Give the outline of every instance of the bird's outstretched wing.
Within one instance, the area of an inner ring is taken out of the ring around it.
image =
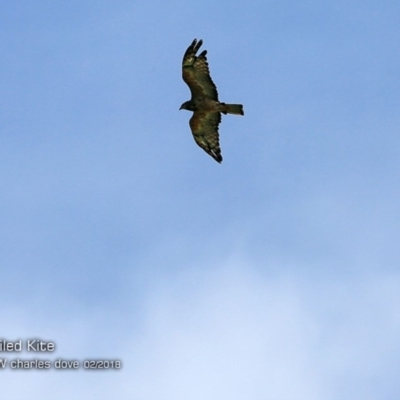
[[[189,122],[194,139],[199,146],[219,163],[222,163],[221,148],[220,150],[218,127],[221,120],[221,114],[218,112],[203,112],[199,111],[194,113]]]
[[[197,56],[196,55],[197,51],[199,50],[203,42],[199,40],[194,39],[191,45],[189,46],[184,55],[182,65],[182,73],[183,79],[189,87],[192,95],[192,99],[194,100],[199,97],[207,96],[212,99],[218,101],[218,93],[215,85],[211,78],[206,56],[207,52],[206,49]]]

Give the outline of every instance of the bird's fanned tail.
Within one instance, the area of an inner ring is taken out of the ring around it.
[[[221,103],[221,112],[225,114],[227,114],[244,115],[243,106],[244,105],[238,104],[229,104]]]

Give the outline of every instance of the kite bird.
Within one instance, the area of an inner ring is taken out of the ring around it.
[[[243,106],[239,104],[227,104],[219,102],[217,89],[211,78],[206,56],[207,52],[206,49],[197,56],[196,54],[203,42],[195,39],[185,52],[182,64],[182,73],[183,79],[189,87],[191,92],[191,100],[184,102],[180,108],[194,112],[189,123],[194,139],[199,146],[219,163],[222,162],[221,150],[219,144],[218,126],[221,121],[221,113],[228,114],[244,115]]]

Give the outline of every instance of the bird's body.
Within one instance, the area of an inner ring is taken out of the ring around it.
[[[218,162],[222,162],[221,150],[219,144],[218,126],[221,121],[221,113],[229,114],[244,115],[243,106],[239,104],[227,104],[219,102],[217,89],[210,75],[206,56],[207,52],[206,49],[196,57],[196,54],[202,44],[202,40],[198,41],[195,39],[185,52],[182,64],[182,73],[183,79],[189,87],[191,92],[191,99],[182,104],[181,109],[185,109],[194,113],[189,122],[194,139],[198,145]]]

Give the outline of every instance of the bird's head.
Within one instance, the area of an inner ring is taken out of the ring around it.
[[[184,110],[194,111],[194,106],[193,104],[190,100],[185,102],[181,105],[179,110],[186,109]]]

